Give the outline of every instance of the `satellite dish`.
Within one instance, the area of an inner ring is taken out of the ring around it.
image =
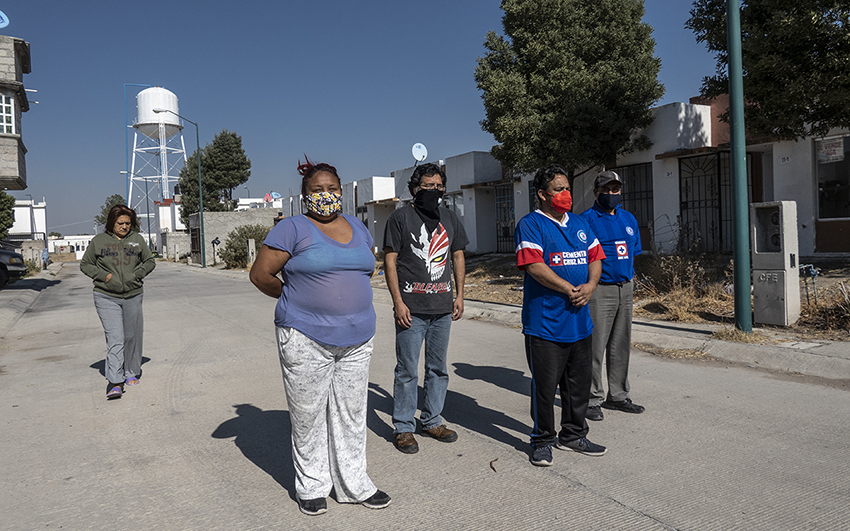
[[[4,28],[8,26],[10,21],[8,17],[1,11],[0,12],[0,28]]]
[[[414,158],[417,162],[422,162],[426,159],[428,154],[427,149],[424,145],[420,143],[415,143],[412,148],[412,154]]]

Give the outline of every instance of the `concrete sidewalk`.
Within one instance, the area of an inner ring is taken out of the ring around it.
[[[558,450],[553,467],[537,468],[528,463],[530,381],[519,329],[473,318],[453,323],[449,361],[451,374],[444,419],[461,436],[455,444],[420,438],[420,453],[403,455],[392,446],[393,323],[387,293],[376,288],[377,335],[370,373],[367,448],[370,478],[394,498],[391,506],[378,512],[329,500],[329,513],[314,518],[301,515],[294,501],[289,419],[275,344],[272,318],[275,301],[259,293],[242,274],[161,263],[145,283],[145,348],[142,380],[120,400],[106,402],[103,374],[104,335],[92,304],[91,283],[72,263],[58,270],[0,341],[0,529],[131,529],[155,530],[364,529],[529,530],[551,528],[571,530],[841,529],[849,519],[850,464],[846,459],[846,442],[850,436],[850,392],[718,363],[678,363],[635,351],[632,361],[632,396],[648,409],[642,416],[606,411],[604,421],[590,424],[589,439],[609,447],[601,459]],[[657,337],[702,336],[695,331],[672,331]],[[22,295],[2,290],[0,304]],[[478,311],[478,304],[469,302],[468,313]]]

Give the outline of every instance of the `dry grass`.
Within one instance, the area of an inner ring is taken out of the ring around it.
[[[850,338],[850,292],[850,288],[847,288],[843,282],[839,282],[834,286],[819,293],[819,298],[817,306],[813,301],[807,304],[803,303],[801,310],[801,314],[798,325],[830,332],[836,332],[843,333],[845,339]]]
[[[658,356],[670,359],[679,359],[702,360],[704,361],[717,359],[700,350],[696,349],[669,349],[657,347],[653,345],[642,343],[632,343],[632,347],[645,352]]]

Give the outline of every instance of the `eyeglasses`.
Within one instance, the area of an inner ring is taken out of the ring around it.
[[[428,190],[437,190],[444,191],[445,189],[444,185],[440,184],[430,183],[426,183],[419,186],[421,189]]]

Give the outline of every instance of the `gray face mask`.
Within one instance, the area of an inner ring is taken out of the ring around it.
[[[605,194],[600,194],[597,199],[597,202],[601,209],[608,211],[614,210],[620,202],[623,194],[613,194],[607,193]]]

